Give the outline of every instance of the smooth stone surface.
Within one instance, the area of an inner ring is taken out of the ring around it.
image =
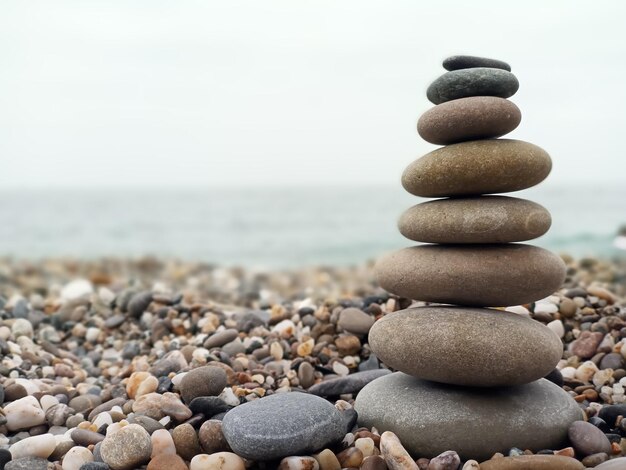
[[[321,449],[343,438],[347,429],[342,414],[329,402],[317,396],[302,393],[292,392],[272,395],[239,406],[230,411],[224,416],[222,429],[227,442],[236,454],[252,460],[271,460],[294,455],[307,454]]]
[[[112,470],[131,470],[142,465],[150,460],[152,449],[152,445],[150,436],[144,428],[137,424],[129,424],[117,432],[110,436],[108,436],[102,441],[100,450],[103,461],[109,465]]]
[[[452,243],[474,244],[519,242],[537,238],[546,233],[551,226],[551,217],[549,212],[539,204],[527,200],[504,196],[479,196],[475,197],[445,199],[430,201],[415,205],[403,213],[398,223],[399,231],[407,238],[418,242],[447,244]]]
[[[558,290],[565,278],[565,264],[558,256],[544,249],[530,245],[508,244],[502,245],[425,245],[407,248],[393,252],[378,260],[375,267],[376,278],[381,287],[395,294],[415,300],[471,306],[504,306],[519,305],[542,299]]]
[[[153,457],[145,470],[187,470],[188,468],[183,459],[179,456],[175,454],[160,454]]]
[[[369,335],[369,346],[386,365],[418,378],[451,384],[474,386],[500,386],[524,384],[542,378],[554,368],[562,356],[562,342],[554,332],[539,322],[514,313],[497,310],[444,306],[411,308],[389,314],[377,321]]]
[[[584,466],[580,462],[573,458],[564,456],[552,455],[524,455],[520,456],[497,458],[480,463],[480,470],[583,470]]]
[[[36,398],[32,396],[25,396],[6,405],[3,409],[3,413],[6,418],[6,426],[9,431],[14,431],[31,428],[45,423],[45,414]]]
[[[320,396],[336,396],[351,393],[355,393],[361,390],[365,385],[378,378],[390,373],[389,369],[377,369],[353,373],[344,377],[340,377],[323,381],[314,385],[308,389],[309,393]]]
[[[409,165],[402,174],[402,185],[410,193],[418,196],[429,197],[468,196],[474,195],[511,192],[529,188],[538,184],[546,178],[551,171],[552,163],[548,153],[534,144],[514,139],[489,139],[464,142],[443,147],[426,154]]]
[[[366,427],[376,427],[380,432],[393,431],[408,451],[415,455],[433,457],[453,448],[463,459],[487,460],[496,452],[504,452],[513,447],[537,451],[543,449],[557,449],[565,446],[568,429],[572,422],[582,419],[583,413],[576,402],[564,391],[545,379],[514,387],[491,388],[486,394],[484,389],[452,386],[418,379],[399,372],[383,377],[367,385],[357,396],[354,406],[358,414],[358,425]]]
[[[494,96],[503,98],[507,98],[515,94],[519,87],[519,83],[516,77],[510,72],[505,70],[485,67],[474,67],[476,68],[461,69],[448,72],[437,78],[428,88],[426,93],[429,100],[434,104],[438,104],[457,99],[474,96]]]
[[[449,71],[471,68],[481,67],[502,69],[511,72],[511,66],[507,63],[500,60],[468,55],[455,55],[445,59],[442,64],[445,69]]]
[[[9,449],[13,459],[18,459],[24,457],[33,457],[48,458],[56,448],[56,440],[53,434],[48,433],[25,438],[13,444]]]
[[[93,454],[85,447],[76,446],[72,448],[67,452],[63,458],[62,465],[62,470],[79,470],[86,463],[92,462],[94,459]]]
[[[351,307],[345,309],[340,312],[338,323],[337,323],[339,327],[348,332],[359,335],[364,335],[368,333],[375,321],[375,318],[359,309]]]
[[[611,445],[609,440],[601,430],[589,422],[581,421],[576,421],[569,427],[568,436],[571,444],[574,448],[579,456],[586,456],[598,453],[602,453],[611,454]]]
[[[181,395],[185,403],[190,403],[195,397],[214,396],[219,395],[227,384],[227,377],[225,371],[218,367],[208,366],[204,366],[193,369],[185,374],[180,384]]]
[[[418,470],[417,464],[415,462],[409,454],[396,434],[389,431],[382,432],[380,439],[380,448],[381,454],[387,465],[387,467],[393,470]]]
[[[5,465],[4,470],[50,470],[55,468],[55,465],[45,459],[37,457],[26,457],[14,460],[9,462]]]
[[[236,454],[229,452],[219,452],[211,455],[203,454],[196,455],[192,458],[190,464],[190,470],[245,470],[245,465],[243,460]]]
[[[489,96],[474,96],[472,97],[458,99],[440,104],[426,111],[419,119],[417,125],[418,134],[425,140],[436,145],[447,145],[467,141],[500,137],[516,129],[521,121],[521,110],[511,101],[501,98]]]
[[[626,469],[626,457],[622,457],[613,459],[603,463],[594,468],[597,470],[622,470]]]

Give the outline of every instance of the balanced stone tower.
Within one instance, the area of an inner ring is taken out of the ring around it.
[[[403,188],[414,195],[438,199],[413,206],[400,217],[399,231],[410,240],[427,243],[394,252],[378,261],[375,275],[383,288],[400,296],[432,304],[395,312],[378,320],[369,333],[370,349],[387,365],[399,371],[374,380],[361,391],[355,403],[361,425],[394,432],[413,456],[432,457],[447,450],[456,450],[462,458],[487,459],[496,452],[506,452],[513,447],[532,450],[555,449],[565,446],[569,424],[583,417],[578,404],[558,386],[543,378],[553,370],[564,352],[561,341],[553,331],[527,316],[487,307],[505,307],[532,303],[559,290],[565,276],[565,265],[559,257],[539,247],[517,243],[539,237],[550,228],[551,216],[545,208],[529,200],[487,194],[512,192],[531,187],[545,179],[551,170],[551,159],[543,149],[525,141],[498,138],[515,129],[521,121],[521,111],[508,99],[520,86],[507,63],[497,60],[457,55],[442,62],[447,72],[434,81],[427,90],[427,98],[436,105],[420,117],[417,130],[426,141],[443,146],[410,163],[402,177]]]

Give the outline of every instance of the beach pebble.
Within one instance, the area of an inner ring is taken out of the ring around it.
[[[382,433],[380,440],[380,448],[381,454],[390,470],[416,470],[418,469],[417,465],[403,446],[400,440],[393,432],[386,431]]]
[[[423,156],[409,165],[402,174],[402,184],[409,193],[424,197],[468,196],[484,194],[510,192],[528,188],[536,185],[545,179],[550,172],[552,165],[550,157],[544,150],[533,144],[519,140],[505,139],[487,139],[460,143],[446,146],[435,150]]]
[[[417,126],[418,133],[424,140],[437,145],[447,145],[465,141],[500,137],[514,130],[521,121],[521,110],[511,101],[501,98],[489,96],[474,96],[450,101],[438,105],[428,110],[419,118]]]
[[[202,396],[215,396],[219,395],[227,384],[227,377],[225,371],[218,367],[204,366],[193,369],[185,374],[179,386],[184,403],[190,403],[194,398]]]
[[[106,463],[102,462],[97,462],[96,461],[92,462],[83,464],[80,468],[80,470],[110,470],[110,468]]]
[[[55,449],[57,443],[54,435],[48,433],[25,438],[11,445],[9,449],[13,459],[18,459],[24,457],[33,457],[48,458]]]
[[[554,320],[550,322],[546,325],[546,326],[552,330],[559,338],[563,338],[565,331],[563,323],[561,320]]]
[[[143,395],[135,400],[132,405],[132,410],[136,413],[145,415],[156,420],[160,420],[165,416],[169,416],[178,421],[184,421],[192,416],[191,410],[180,401],[178,395],[170,392],[163,393],[165,394],[151,393]]]
[[[307,389],[313,385],[315,381],[315,370],[313,366],[308,362],[302,362],[298,368],[298,377],[300,384],[303,388]]]
[[[361,465],[360,470],[387,470],[388,467],[384,458],[379,455],[373,455],[364,459]],[[332,470],[340,470],[339,468]]]
[[[151,459],[147,467],[147,470],[189,470],[183,459],[179,456],[175,454],[158,454]]]
[[[151,436],[152,450],[151,457],[153,458],[158,455],[163,454],[176,454],[176,448],[172,437],[169,431],[165,429],[160,429],[153,432]]]
[[[87,429],[76,428],[71,431],[70,436],[71,438],[77,445],[86,447],[90,445],[94,445],[104,440],[104,436],[97,432]]]
[[[428,470],[457,470],[460,465],[461,461],[458,455],[455,451],[446,451],[431,459],[429,463]]]
[[[582,359],[588,359],[595,355],[597,348],[604,336],[601,332],[582,331],[578,338],[569,344],[569,351],[575,355]]]
[[[129,424],[114,434],[105,438],[102,442],[100,450],[103,461],[109,465],[112,470],[131,470],[149,461],[152,450],[152,444],[149,434],[140,426],[136,424]]]
[[[28,338],[32,338],[34,333],[33,327],[30,321],[26,319],[18,318],[14,322],[11,328],[12,334],[16,339],[22,336],[24,336]]]
[[[599,470],[622,470],[626,469],[626,457],[619,457],[621,458],[616,458],[600,464],[594,469]]]
[[[592,454],[601,453],[611,454],[611,445],[605,434],[599,429],[591,423],[583,421],[577,421],[572,423],[568,430],[568,437],[577,454],[584,457]]]
[[[366,335],[374,323],[375,322],[375,318],[359,309],[355,308],[346,308],[340,312],[338,323],[338,326],[347,332],[359,335]]]
[[[4,466],[4,470],[55,470],[55,466],[47,460],[43,458],[37,457],[23,457],[9,462]]]
[[[437,104],[472,96],[494,96],[503,98],[507,98],[515,94],[519,87],[519,83],[516,77],[512,73],[505,70],[485,67],[474,67],[476,68],[461,69],[448,72],[437,78],[428,88],[426,93],[428,98],[432,103]]]
[[[202,454],[197,455],[191,459],[189,470],[245,470],[245,465],[243,460],[236,454],[229,452],[219,452],[212,455]]]
[[[332,404],[321,398],[314,395],[292,392],[272,395],[239,406],[228,412],[223,419],[223,433],[228,443],[236,454],[252,460],[269,460],[316,451],[342,439],[346,431],[346,426],[342,414]]]
[[[208,338],[203,344],[204,348],[209,349],[216,347],[220,347],[225,345],[225,344],[229,343],[237,338],[239,334],[238,330],[230,328],[232,329],[226,329],[215,333]]]
[[[558,289],[565,277],[565,265],[558,256],[544,249],[530,245],[516,244],[494,245],[421,245],[395,251],[379,259],[375,267],[376,279],[383,288],[398,295],[417,300],[473,306],[502,306],[523,304],[542,298]]]
[[[565,441],[570,423],[582,419],[582,412],[578,405],[565,391],[544,379],[510,388],[492,388],[487,395],[481,388],[458,387],[417,379],[403,373],[398,372],[382,377],[363,388],[356,398],[354,407],[358,414],[358,426],[394,432],[408,451],[426,457],[433,457],[452,448],[463,458],[488,459],[496,452],[516,446],[537,451],[542,449],[557,448]],[[428,433],[416,433],[414,429],[428,429]]]
[[[8,430],[13,431],[34,427],[45,423],[46,419],[44,412],[36,398],[32,396],[25,396],[4,406],[3,411],[6,418],[6,425]]]
[[[320,396],[336,396],[344,394],[355,393],[359,391],[366,385],[377,378],[390,373],[389,369],[377,369],[373,370],[358,372],[341,377],[331,379],[320,382],[307,389],[309,393]]]
[[[317,461],[319,465],[320,470],[341,470],[341,466],[334,452],[329,449],[325,449],[319,453],[314,455],[314,457]]]
[[[511,66],[507,63],[500,60],[468,55],[455,55],[445,59],[442,64],[445,69],[449,71],[471,68],[482,67],[500,69],[511,72]]]
[[[83,464],[94,461],[93,453],[88,449],[84,447],[76,446],[68,450],[63,458],[62,465],[62,470],[80,470]]]
[[[213,419],[209,419],[203,423],[198,431],[198,437],[200,445],[206,454],[211,454],[223,451],[230,451],[230,448],[224,436],[222,429],[222,421]]]
[[[465,462],[461,470],[480,470],[480,466],[478,462],[475,460],[469,460]]]
[[[429,243],[503,243],[521,241],[537,238],[547,232],[551,224],[551,217],[547,210],[538,204],[527,200],[503,196],[480,196],[456,199],[447,199],[430,201],[415,205],[403,213],[398,223],[399,231],[408,239]]]
[[[320,470],[319,464],[315,458],[306,456],[292,456],[290,457],[286,457],[282,459],[278,467],[278,470]]]
[[[67,284],[63,287],[60,294],[62,300],[68,301],[75,300],[81,298],[90,296],[94,291],[92,283],[88,280],[84,279],[75,279]]]
[[[175,427],[172,433],[172,437],[174,441],[177,453],[186,460],[191,460],[194,456],[194,455],[202,453],[203,451],[200,445],[199,439],[195,429],[191,424],[185,423]]]

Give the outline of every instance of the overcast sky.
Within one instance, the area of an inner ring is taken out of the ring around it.
[[[625,137],[626,131],[626,2],[620,1],[366,1],[293,1],[103,1],[3,0],[0,4],[0,184],[1,188],[31,187],[118,186],[195,187],[315,184],[397,184],[404,166],[434,147],[421,140],[414,129],[419,115],[431,106],[424,94],[430,82],[444,72],[440,62],[448,55],[463,53],[492,57],[509,61],[520,82],[520,91],[511,98],[522,109],[522,123],[511,136],[535,143],[551,153],[555,166],[548,182],[557,183],[589,181],[590,185],[626,181]]]

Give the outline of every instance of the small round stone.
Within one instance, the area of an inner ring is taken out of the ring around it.
[[[359,309],[350,307],[352,308],[347,308],[341,311],[339,316],[338,325],[340,327],[347,332],[359,335],[366,335],[369,331],[375,321],[375,318]]]
[[[481,67],[488,68],[496,68],[511,72],[511,66],[507,63],[500,60],[468,55],[455,55],[457,56],[452,56],[445,59],[442,64],[445,69],[449,71],[471,68]]]
[[[142,465],[150,460],[152,449],[152,445],[150,435],[139,424],[129,424],[110,436],[107,436],[102,442],[100,450],[103,461],[109,465],[112,470],[131,470]]]
[[[556,334],[539,322],[513,313],[491,309],[481,309],[452,306],[428,306],[397,311],[378,320],[369,334],[369,346],[386,365],[416,377],[443,383],[470,386],[508,386],[524,384],[542,378],[554,368],[562,356],[562,343]]]
[[[476,96],[449,101],[438,105],[425,112],[418,121],[417,128],[419,135],[428,142],[439,145],[446,145],[465,141],[500,137],[514,130],[521,121],[521,110],[512,102],[502,98],[487,96]]]
[[[209,419],[203,423],[198,432],[198,438],[201,446],[204,451],[209,454],[224,451],[230,451],[230,448],[222,432],[222,421],[213,419]]]
[[[90,450],[84,447],[77,446],[72,448],[67,452],[63,458],[62,465],[62,470],[79,470],[86,463],[92,462],[94,459],[93,455]]]
[[[549,212],[539,204],[527,200],[504,196],[477,196],[479,197],[455,198],[430,201],[415,205],[403,213],[398,224],[400,232],[409,239],[422,242],[446,244],[451,243],[475,244],[494,243],[506,243],[530,240],[539,237],[547,232],[551,224],[551,217]]]
[[[429,153],[410,164],[405,170],[402,176],[402,185],[409,193],[424,197],[470,196],[483,194],[512,192],[535,186],[546,178],[551,171],[552,163],[548,154],[538,146],[524,141],[509,139],[494,139],[471,141],[455,144],[440,148]]]
[[[589,422],[581,421],[576,421],[568,428],[568,437],[577,454],[584,457],[593,454],[602,453],[611,454],[611,445],[609,440],[601,430]]]
[[[228,412],[223,419],[223,433],[229,445],[237,455],[253,460],[269,460],[314,452],[342,439],[346,431],[346,424],[342,414],[331,404],[318,396],[294,392],[276,394],[241,405]]]
[[[427,97],[432,103],[437,104],[457,99],[473,96],[494,96],[503,98],[507,98],[515,94],[519,87],[519,83],[516,77],[510,72],[500,69],[481,67],[463,69],[451,71],[444,74],[435,80],[427,89]]]
[[[196,455],[192,458],[190,464],[190,470],[245,470],[245,465],[243,460],[236,454],[229,452],[219,452],[211,455],[203,454]]]
[[[215,396],[219,395],[227,384],[227,377],[225,371],[218,367],[208,366],[204,366],[193,369],[185,374],[180,384],[181,395],[185,403],[190,403],[194,398],[204,396]]]
[[[407,248],[394,252],[380,259],[375,266],[376,277],[381,287],[400,296],[423,301],[482,307],[519,305],[542,299],[559,289],[565,277],[565,265],[559,257],[544,249],[529,245],[517,244],[496,245],[425,245]]]

